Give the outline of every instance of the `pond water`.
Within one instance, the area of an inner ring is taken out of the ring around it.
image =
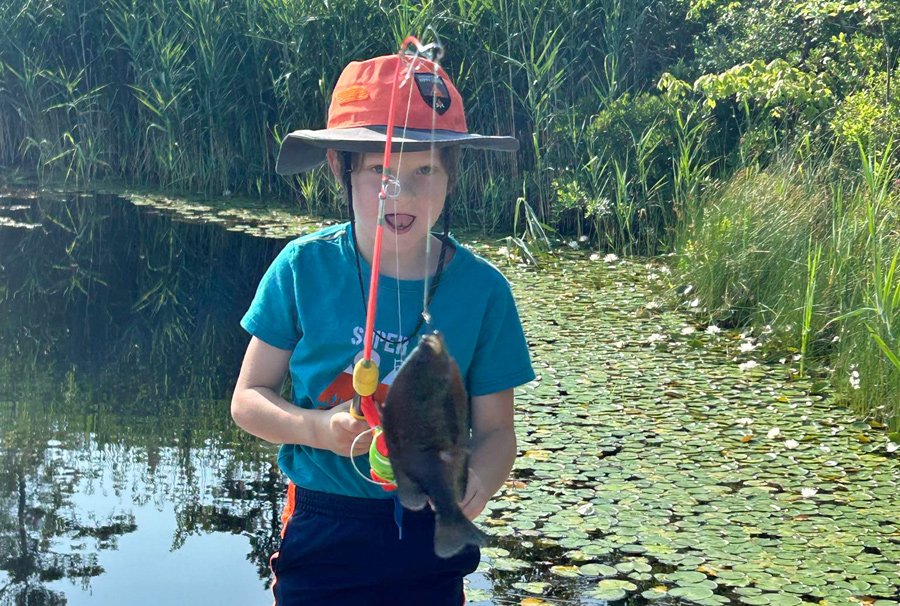
[[[665,280],[665,266],[655,261],[601,259],[582,251],[558,252],[535,270],[504,258],[497,243],[468,242],[501,265],[512,281],[540,378],[517,393],[520,455],[513,476],[479,521],[494,536],[480,569],[468,579],[469,604],[736,603],[759,604],[898,604],[900,550],[900,464],[883,434],[831,403],[818,386],[797,378],[791,359],[756,360],[753,341],[733,333],[709,331],[687,310],[669,310],[652,286]],[[266,266],[285,241],[261,236],[245,215],[214,223],[202,212],[178,215],[109,196],[62,196],[0,199],[0,604],[76,604],[163,603],[269,604],[267,557],[276,547],[283,481],[274,463],[276,449],[235,429],[227,405],[247,338],[237,324]]]
[[[250,237],[214,226],[178,221],[109,196],[4,200],[5,227],[0,227],[0,570],[0,604],[114,604],[127,594],[131,603],[268,603],[266,562],[275,540],[282,482],[272,463],[273,449],[235,431],[228,414],[228,392],[247,340],[237,325],[260,276],[283,242]]]

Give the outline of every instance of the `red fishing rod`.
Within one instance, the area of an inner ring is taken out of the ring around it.
[[[358,419],[364,419],[376,432],[370,452],[370,464],[374,473],[373,478],[383,481],[386,489],[393,489],[393,477],[387,457],[387,449],[380,431],[380,419],[373,396],[379,385],[379,369],[372,357],[385,216],[385,202],[388,197],[396,197],[399,192],[399,183],[391,171],[392,140],[395,123],[395,102],[400,83],[401,70],[407,50],[411,45],[415,50],[413,59],[440,48],[437,42],[424,47],[415,36],[408,36],[399,47],[397,64],[394,76],[386,127],[386,134],[382,165],[382,174],[372,260],[364,339],[363,358],[356,363],[353,372],[353,386],[356,393],[351,409],[351,414]]]

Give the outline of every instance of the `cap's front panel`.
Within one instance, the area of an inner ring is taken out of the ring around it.
[[[463,133],[467,132],[463,105],[461,97],[445,72],[439,66],[435,74],[433,62],[417,57],[412,77],[405,78],[406,65],[400,67],[400,84],[395,102],[395,122],[397,128],[409,128],[425,130],[438,129]],[[329,111],[328,128],[348,128],[364,126],[383,126],[387,124],[398,56],[392,55],[361,62],[354,62],[347,66],[336,84]]]

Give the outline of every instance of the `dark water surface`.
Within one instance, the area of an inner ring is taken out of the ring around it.
[[[274,463],[275,449],[236,430],[228,415],[228,397],[248,338],[237,324],[261,275],[284,242],[250,237],[215,226],[180,222],[109,196],[68,197],[56,199],[0,199],[0,604],[269,604],[267,559],[276,544],[283,483]]]

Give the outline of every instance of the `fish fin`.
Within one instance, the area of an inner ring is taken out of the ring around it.
[[[448,558],[452,557],[461,551],[468,545],[483,546],[489,538],[459,511],[448,517],[438,515],[436,522],[434,545],[436,555],[442,558]]]
[[[394,472],[397,489],[397,496],[401,504],[407,509],[418,511],[424,508],[427,503],[427,496],[411,478],[395,469]]]

